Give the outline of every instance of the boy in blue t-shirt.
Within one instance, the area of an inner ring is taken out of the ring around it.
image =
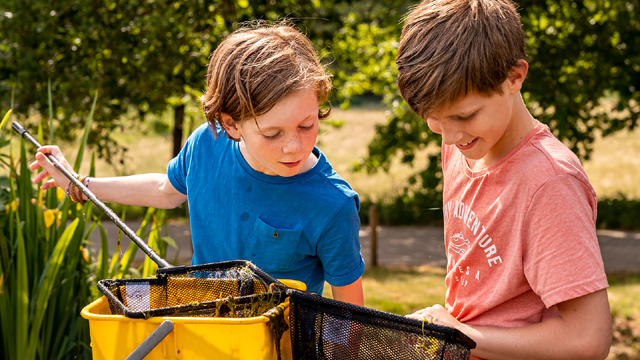
[[[310,41],[294,28],[285,25],[271,26],[241,28],[224,39],[212,55],[208,69],[206,94],[202,97],[203,110],[208,121],[191,134],[180,154],[170,161],[166,174],[146,174],[123,177],[91,179],[78,175],[100,200],[132,205],[173,208],[189,200],[193,248],[192,265],[238,259],[250,260],[274,277],[304,281],[309,291],[322,294],[325,279],[331,285],[334,299],[363,306],[361,277],[364,269],[359,240],[358,195],[333,169],[323,153],[315,146],[319,120],[328,117],[331,108],[321,109],[331,87],[330,76],[321,64]],[[53,178],[43,184],[42,190],[58,186],[67,189],[72,200],[86,202],[82,193],[51,164],[42,153],[51,153],[72,171],[57,146],[45,146],[39,150],[31,169],[45,169],[33,181],[37,183],[49,176]]]

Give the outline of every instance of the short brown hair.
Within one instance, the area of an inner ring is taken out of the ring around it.
[[[424,118],[434,111],[454,102],[471,93],[477,93],[489,96],[495,93],[502,93],[501,85],[507,78],[510,70],[526,57],[524,38],[519,15],[514,3],[509,0],[425,0],[413,9],[407,17],[400,40],[396,63],[398,67],[398,87],[403,97],[415,113]]]
[[[216,122],[220,122],[219,113],[225,113],[231,116],[235,122],[241,122],[261,115],[267,112],[282,98],[298,90],[313,88],[317,89],[319,106],[324,104],[331,89],[331,76],[320,62],[315,50],[308,38],[286,22],[286,20],[270,25],[264,22],[255,22],[247,23],[224,39],[212,54],[207,74],[205,94],[202,98],[202,106],[207,119],[214,127]],[[319,109],[319,119],[327,118],[331,109],[330,104],[328,109]]]

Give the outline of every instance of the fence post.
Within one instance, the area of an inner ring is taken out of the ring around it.
[[[369,215],[370,237],[370,249],[371,259],[370,263],[372,267],[377,267],[378,263],[377,262],[377,234],[378,218],[377,209],[375,205],[371,205],[369,208]]]

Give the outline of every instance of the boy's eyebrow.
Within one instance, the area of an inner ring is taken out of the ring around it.
[[[453,120],[467,119],[472,117],[475,115],[484,108],[484,105],[482,105],[476,109],[471,111],[472,112],[462,112],[457,114],[449,115],[448,117]]]
[[[278,126],[272,126],[268,127],[260,127],[261,132],[262,131],[271,130],[277,130],[282,129]],[[301,122],[303,122],[307,120],[315,115],[315,113],[309,115],[300,121]]]

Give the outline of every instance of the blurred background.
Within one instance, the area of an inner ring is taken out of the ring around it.
[[[209,56],[223,38],[247,21],[290,19],[310,38],[333,76],[332,116],[321,124],[318,143],[338,172],[361,195],[363,225],[369,224],[369,205],[376,205],[379,223],[386,226],[440,226],[442,219],[441,204],[440,137],[430,132],[425,123],[411,112],[397,91],[395,59],[404,16],[417,1],[333,0],[212,1],[208,0],[3,0],[0,4],[0,116],[12,110],[10,118],[39,133],[43,142],[58,144],[71,159],[82,148],[76,159],[80,172],[106,176],[165,171],[168,161],[177,153],[192,130],[205,121],[198,100],[204,89]],[[526,37],[530,71],[522,93],[529,110],[579,156],[599,198],[597,227],[603,230],[640,231],[640,130],[636,129],[640,113],[640,0],[565,0],[517,1]],[[366,270],[365,293],[369,306],[400,313],[413,311],[444,297],[443,270],[435,266]],[[617,339],[609,359],[639,359],[640,349],[640,274],[611,275],[614,317]],[[20,141],[11,141],[8,135],[0,140],[0,221],[7,230],[10,223],[1,220],[17,200],[11,178],[16,177]],[[87,340],[76,334],[72,348],[48,344],[33,358],[69,357]],[[86,275],[92,282],[108,273],[95,274],[106,266],[100,252],[88,253],[82,248],[78,256],[86,255]],[[111,205],[118,213],[143,223],[149,216],[149,209]],[[188,209],[184,206],[166,214],[165,222],[186,224]],[[108,275],[135,276],[149,270],[113,271],[112,261]],[[9,242],[5,251],[0,245],[0,255],[16,253],[17,244]],[[2,327],[5,350],[12,339],[6,336],[12,325]],[[2,264],[4,273],[9,274],[9,254]],[[0,276],[0,311],[2,306],[2,282]],[[109,256],[119,252],[111,247]],[[418,287],[426,291],[414,295]]]

